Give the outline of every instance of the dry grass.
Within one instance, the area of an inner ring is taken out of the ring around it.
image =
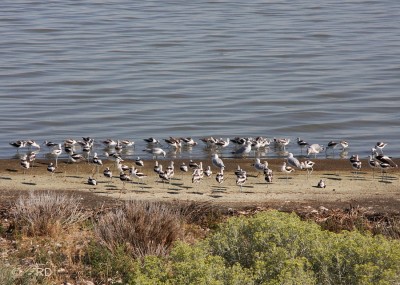
[[[180,238],[183,233],[183,226],[181,214],[176,210],[165,204],[156,202],[134,201],[129,201],[124,204],[124,206],[106,214],[99,219],[94,228],[95,232],[102,242],[113,252],[122,246],[135,258],[147,255],[166,255],[173,242]]]
[[[61,232],[62,230],[79,223],[87,219],[88,215],[80,206],[80,198],[72,195],[60,194],[53,192],[30,192],[29,196],[22,196],[17,199],[13,208],[12,213],[16,225],[20,228],[22,232],[29,236],[55,236]]]

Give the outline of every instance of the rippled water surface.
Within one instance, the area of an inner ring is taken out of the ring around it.
[[[329,141],[345,139],[350,143],[350,152],[366,155],[375,143],[382,140],[389,143],[386,149],[389,154],[399,158],[400,104],[400,0],[360,1],[255,1],[131,1],[125,0],[93,1],[33,1],[3,0],[0,11],[0,117],[1,121],[0,144],[0,158],[12,157],[16,151],[7,143],[19,139],[34,139],[41,143],[45,140],[60,142],[69,137],[79,139],[83,136],[90,136],[100,141],[106,138],[128,138],[136,141],[137,146],[132,155],[142,154],[143,138],[152,136],[162,139],[171,136],[189,136],[197,138],[208,136],[225,137],[244,136],[289,137],[293,143],[288,147],[295,152],[300,152],[295,143],[296,136],[311,142],[325,144]],[[195,157],[204,155],[201,141],[198,147],[178,155]]]

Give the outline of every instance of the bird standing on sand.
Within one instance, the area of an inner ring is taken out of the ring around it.
[[[220,169],[220,170],[225,168],[225,166],[221,158],[218,157],[218,154],[214,154],[212,158],[212,164],[216,167]]]
[[[287,173],[286,174],[286,184],[288,180],[288,175],[293,172],[295,171],[293,167],[289,166],[286,165],[286,162],[283,162],[283,164],[281,168],[281,172]]]
[[[321,179],[318,183],[317,186],[319,188],[326,188],[326,182],[325,184],[324,180]]]

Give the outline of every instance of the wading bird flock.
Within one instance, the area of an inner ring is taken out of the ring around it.
[[[286,138],[275,138],[271,140],[263,137],[249,138],[241,137],[218,139],[211,137],[200,138],[204,148],[209,150],[211,155],[210,164],[203,168],[202,162],[196,163],[191,160],[187,164],[183,163],[178,167],[182,173],[192,171],[192,184],[199,184],[206,177],[211,177],[213,173],[212,166],[216,170],[215,179],[219,185],[225,181],[224,174],[226,169],[223,159],[220,155],[222,149],[232,146],[232,150],[228,153],[234,157],[250,157],[254,154],[254,162],[252,166],[258,177],[261,172],[266,183],[273,183],[273,170],[269,168],[267,162],[256,156],[259,150],[272,148],[277,152],[281,153],[284,160],[279,170],[286,176],[286,184],[291,173],[297,170],[303,170],[307,172],[307,180],[310,176],[316,164],[311,158],[316,158],[318,154],[325,152],[326,156],[330,155],[333,157],[336,149],[340,148],[341,154],[346,154],[350,144],[345,140],[337,141],[329,141],[326,146],[315,143],[311,145],[298,137],[295,142],[300,149],[300,157],[305,158],[302,162],[291,152],[285,150],[289,147],[290,139]],[[103,162],[94,150],[102,147],[105,159],[113,161],[115,165],[114,169],[125,187],[125,183],[137,180],[137,184],[143,187],[145,179],[149,176],[140,171],[145,162],[138,156],[134,161],[135,165],[129,166],[123,164],[124,160],[122,154],[124,150],[135,147],[135,142],[130,140],[119,140],[109,139],[97,141],[89,137],[83,137],[82,140],[67,139],[60,143],[45,140],[43,144],[48,150],[45,157],[54,158],[54,162],[49,163],[47,169],[53,176],[56,171],[59,157],[64,153],[68,156],[67,163],[76,163],[78,173],[78,164],[81,160],[94,165],[92,173],[87,180],[87,184],[96,186],[97,182],[94,176],[99,173],[99,168],[103,166]],[[182,138],[170,137],[163,140],[165,144],[154,137],[144,139],[146,146],[141,153],[150,155],[154,161],[154,171],[162,183],[169,183],[174,176],[175,169],[173,160],[165,169],[158,161],[160,157],[165,158],[167,153],[165,146],[169,149],[179,149],[185,147],[194,147],[199,144],[192,138],[188,137]],[[388,143],[378,142],[372,147],[368,162],[373,171],[375,177],[375,169],[381,170],[382,180],[388,169],[398,167],[389,156],[384,154],[384,149]],[[9,144],[16,148],[18,154],[21,149],[28,149],[27,153],[19,155],[20,159],[20,164],[24,174],[32,166],[41,147],[38,143],[32,140],[17,140]],[[248,174],[239,165],[235,171],[236,183],[241,191],[248,178]],[[355,178],[360,173],[362,165],[359,155],[355,154],[349,158]],[[111,168],[106,167],[103,172],[104,176],[111,180],[113,176]],[[326,188],[325,181],[321,180],[316,187]],[[302,155],[305,148],[305,156]]]

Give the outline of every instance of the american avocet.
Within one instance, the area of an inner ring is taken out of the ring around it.
[[[30,167],[30,163],[28,159],[27,155],[24,155],[20,160],[20,166],[21,166],[23,170],[23,174],[25,174],[25,170],[29,169]]]
[[[286,162],[283,162],[283,165],[282,165],[280,170],[282,170],[280,171],[286,173],[286,183],[288,180],[288,175],[296,170],[293,167],[289,166],[286,165]]]
[[[39,149],[40,149],[40,145],[33,140],[28,140],[26,141],[26,145],[30,150],[31,148],[32,147]]]
[[[236,185],[240,186],[240,192],[242,192],[242,187],[245,183],[247,180],[247,176],[245,175],[241,175],[243,176],[238,176],[236,180]]]
[[[54,175],[56,168],[52,162],[51,161],[47,167],[47,171],[51,173],[52,177]]]
[[[116,147],[115,146],[117,145],[117,141],[114,140],[110,138],[107,139],[103,141],[102,142],[106,148]]]
[[[319,188],[326,188],[326,184],[324,180],[321,179],[318,183],[317,186]]]
[[[90,185],[96,186],[97,184],[97,182],[95,178],[91,177],[89,177],[87,183]]]
[[[223,140],[222,138],[216,142],[215,145],[219,147],[224,148],[228,146],[229,146],[230,142],[230,138],[226,138],[226,140]]]
[[[26,141],[20,140],[16,140],[18,141],[10,142],[9,144],[17,149],[17,153],[21,147],[22,148],[26,146]]]
[[[189,137],[185,138],[180,138],[182,142],[183,141],[185,145],[189,147],[196,146],[198,143],[196,141],[195,142],[193,138]]]
[[[311,174],[312,174],[314,165],[315,165],[315,162],[314,162],[310,160],[306,160],[301,162],[302,169],[307,170],[307,180],[308,178]]]
[[[300,139],[300,137],[297,137],[297,145],[300,147],[301,153],[302,154],[303,149],[310,144],[304,140]]]
[[[159,140],[155,139],[157,138],[149,137],[151,138],[147,138],[143,140],[149,144],[160,144]]]
[[[267,168],[265,168],[264,171],[264,178],[267,183],[272,183],[273,179],[273,171],[271,169]]]
[[[112,172],[109,167],[106,167],[103,172],[103,175],[108,178],[110,178],[110,182],[112,179]]]
[[[219,186],[220,188],[220,186],[224,181],[224,179],[223,168],[221,168],[219,173],[216,174],[216,181],[218,182]]]

